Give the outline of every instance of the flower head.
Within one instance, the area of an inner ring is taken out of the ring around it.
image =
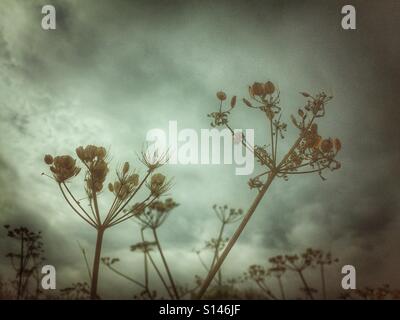
[[[72,157],[68,155],[58,156],[55,157],[51,163],[50,158],[51,156],[46,155],[45,159],[46,163],[51,164],[50,168],[57,182],[61,183],[79,174],[80,170],[76,165],[76,160],[72,158]]]

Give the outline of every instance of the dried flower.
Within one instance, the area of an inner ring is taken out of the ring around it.
[[[46,156],[45,154],[44,160],[47,165],[51,165],[52,164],[54,159],[53,158],[51,155],[47,154]]]
[[[252,96],[261,96],[265,94],[265,88],[264,84],[258,82],[254,82],[252,86],[251,87],[250,91]]]
[[[129,169],[129,163],[127,162],[125,162],[123,168],[122,173],[123,171],[123,175],[126,175],[128,173]]]
[[[61,183],[79,174],[80,170],[81,169],[76,166],[76,160],[71,157],[72,156],[66,155],[62,155],[64,156],[56,156],[53,161],[53,165],[50,168],[57,182]]]
[[[226,95],[223,91],[219,91],[218,93],[217,91],[217,95],[218,99],[222,101],[226,100]]]
[[[274,84],[270,81],[269,81],[264,84],[264,90],[265,94],[270,95],[268,94],[273,94],[275,90],[275,88]]]

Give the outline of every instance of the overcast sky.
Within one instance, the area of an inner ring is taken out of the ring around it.
[[[43,161],[44,154],[73,154],[77,146],[91,144],[101,145],[111,150],[113,168],[128,160],[142,173],[146,170],[137,160],[136,152],[140,151],[148,131],[153,128],[168,129],[168,121],[178,121],[178,129],[192,128],[198,132],[209,125],[208,113],[217,110],[216,90],[224,90],[230,96],[246,97],[248,85],[255,81],[273,81],[280,90],[284,117],[287,121],[303,102],[300,91],[317,92],[324,89],[334,96],[320,125],[322,135],[341,138],[344,148],[337,159],[343,164],[340,170],[326,175],[328,181],[321,181],[318,175],[296,176],[287,181],[276,180],[223,267],[227,275],[239,275],[252,263],[264,263],[270,255],[300,251],[310,246],[330,251],[341,259],[339,267],[331,269],[330,286],[333,292],[340,284],[340,265],[349,264],[356,266],[358,286],[387,283],[400,288],[399,260],[399,111],[398,107],[400,3],[396,1],[353,1],[357,11],[357,31],[345,31],[340,27],[342,2],[332,1],[183,1],[179,2],[125,1],[26,1],[4,0],[0,4],[0,224],[25,225],[43,231],[47,261],[57,267],[59,288],[88,278],[77,241],[92,255],[95,232],[76,216],[63,200],[54,182],[40,174],[47,169]],[[191,283],[194,274],[205,274],[192,249],[202,247],[205,240],[218,233],[218,224],[211,208],[214,203],[247,210],[256,194],[247,188],[247,176],[236,176],[233,165],[168,165],[161,171],[175,180],[171,194],[180,205],[159,232],[173,272],[180,283]],[[130,221],[106,232],[102,256],[120,257],[120,268],[132,275],[141,276],[141,255],[129,252],[129,246],[139,241],[138,226]],[[130,298],[136,288],[102,267],[98,292],[106,298]],[[257,143],[264,144],[265,129],[257,115],[239,104],[230,122],[234,128],[255,128]],[[41,5],[51,3],[57,8],[57,29],[52,31],[41,30]],[[4,256],[13,246],[1,230],[0,254],[0,274],[7,278],[10,273],[8,262]],[[288,147],[298,133],[290,126],[282,148]],[[83,196],[81,175],[72,182],[74,191]]]

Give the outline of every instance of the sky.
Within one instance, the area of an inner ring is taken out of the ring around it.
[[[110,151],[112,169],[128,160],[142,175],[146,170],[137,158],[149,131],[155,127],[167,130],[169,121],[177,121],[179,129],[190,128],[198,131],[211,127],[207,114],[218,110],[217,91],[222,90],[229,96],[247,97],[247,86],[256,81],[271,81],[279,88],[284,119],[288,121],[288,131],[281,150],[289,149],[298,132],[290,124],[290,117],[305,100],[298,92],[316,93],[323,90],[334,96],[319,127],[324,136],[339,137],[344,147],[337,158],[343,166],[340,170],[326,174],[326,182],[317,175],[303,175],[275,181],[223,266],[224,274],[230,276],[241,275],[251,263],[265,264],[270,255],[300,252],[310,246],[331,252],[341,260],[330,272],[329,287],[333,296],[340,286],[341,266],[347,264],[356,266],[358,286],[387,284],[400,288],[398,242],[399,244],[399,120],[398,101],[400,44],[396,32],[400,26],[400,3],[396,1],[353,1],[357,14],[357,30],[341,29],[341,1],[89,1],[27,1],[4,0],[0,5],[0,223],[26,226],[43,232],[47,262],[57,269],[57,286],[61,288],[79,281],[88,281],[84,261],[77,242],[91,255],[94,249],[95,232],[77,217],[63,200],[54,182],[40,174],[48,169],[43,161],[44,154],[73,154],[76,146],[92,144],[104,146]],[[180,283],[192,283],[194,274],[205,275],[193,250],[201,248],[207,239],[218,236],[218,221],[211,210],[214,203],[247,210],[257,193],[247,187],[248,176],[236,176],[233,165],[170,165],[163,166],[161,172],[175,179],[170,194],[179,204],[159,231],[173,274]],[[142,256],[129,251],[129,246],[140,240],[139,228],[132,220],[106,231],[102,256],[120,257],[120,270],[140,278],[142,274]],[[105,298],[131,298],[137,289],[102,266],[100,275],[99,292]],[[264,145],[265,129],[257,114],[246,108],[239,102],[230,120],[235,128],[255,129],[256,141]],[[0,273],[4,279],[12,275],[6,255],[15,246],[2,230],[0,234]],[[41,6],[53,3],[57,13],[57,30],[44,31],[41,27]],[[75,193],[83,197],[82,174],[70,184]],[[235,226],[229,226],[227,236],[233,233]]]

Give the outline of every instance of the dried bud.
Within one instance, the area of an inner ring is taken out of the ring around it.
[[[81,145],[80,147],[76,148],[76,153],[79,159],[84,160],[84,156],[85,154],[84,149]]]
[[[256,96],[261,96],[265,94],[265,88],[263,84],[258,82],[255,82],[251,87],[251,93]]]
[[[125,175],[128,173],[129,169],[129,163],[127,162],[126,161],[123,167],[123,172],[122,170],[124,176]]]
[[[53,162],[53,157],[51,155],[47,154],[46,156],[45,154],[44,161],[47,165],[51,165]]]
[[[243,102],[249,107],[253,107],[251,103],[249,102],[251,101],[246,100],[248,99],[243,98]]]
[[[108,186],[108,188],[110,192],[114,192],[114,187],[112,183],[109,183]]]
[[[216,92],[218,93],[216,94],[219,100],[223,101],[226,100],[226,94],[222,91],[218,91],[220,92]]]
[[[151,184],[154,185],[161,186],[165,181],[166,177],[163,175],[159,173],[154,175],[151,178]]]
[[[269,81],[264,84],[264,90],[265,94],[270,94],[274,93],[275,89],[275,88],[274,84],[270,81]]]
[[[103,147],[97,147],[96,154],[99,160],[100,159],[104,159],[106,155],[106,149]]]
[[[333,144],[331,140],[332,139],[324,139],[321,143],[320,148],[322,152],[326,153],[332,150]]]
[[[310,94],[309,94],[305,92],[300,92],[300,94],[301,94],[305,97],[310,97]]]
[[[132,174],[132,175],[128,177],[127,182],[130,184],[135,186],[138,185],[139,179],[139,178],[138,174]]]
[[[231,100],[231,105],[230,103],[232,109],[233,108],[234,108],[236,104],[236,96],[233,96]]]
[[[342,145],[340,140],[336,138],[334,141],[335,148],[337,152],[340,150],[341,150]]]

